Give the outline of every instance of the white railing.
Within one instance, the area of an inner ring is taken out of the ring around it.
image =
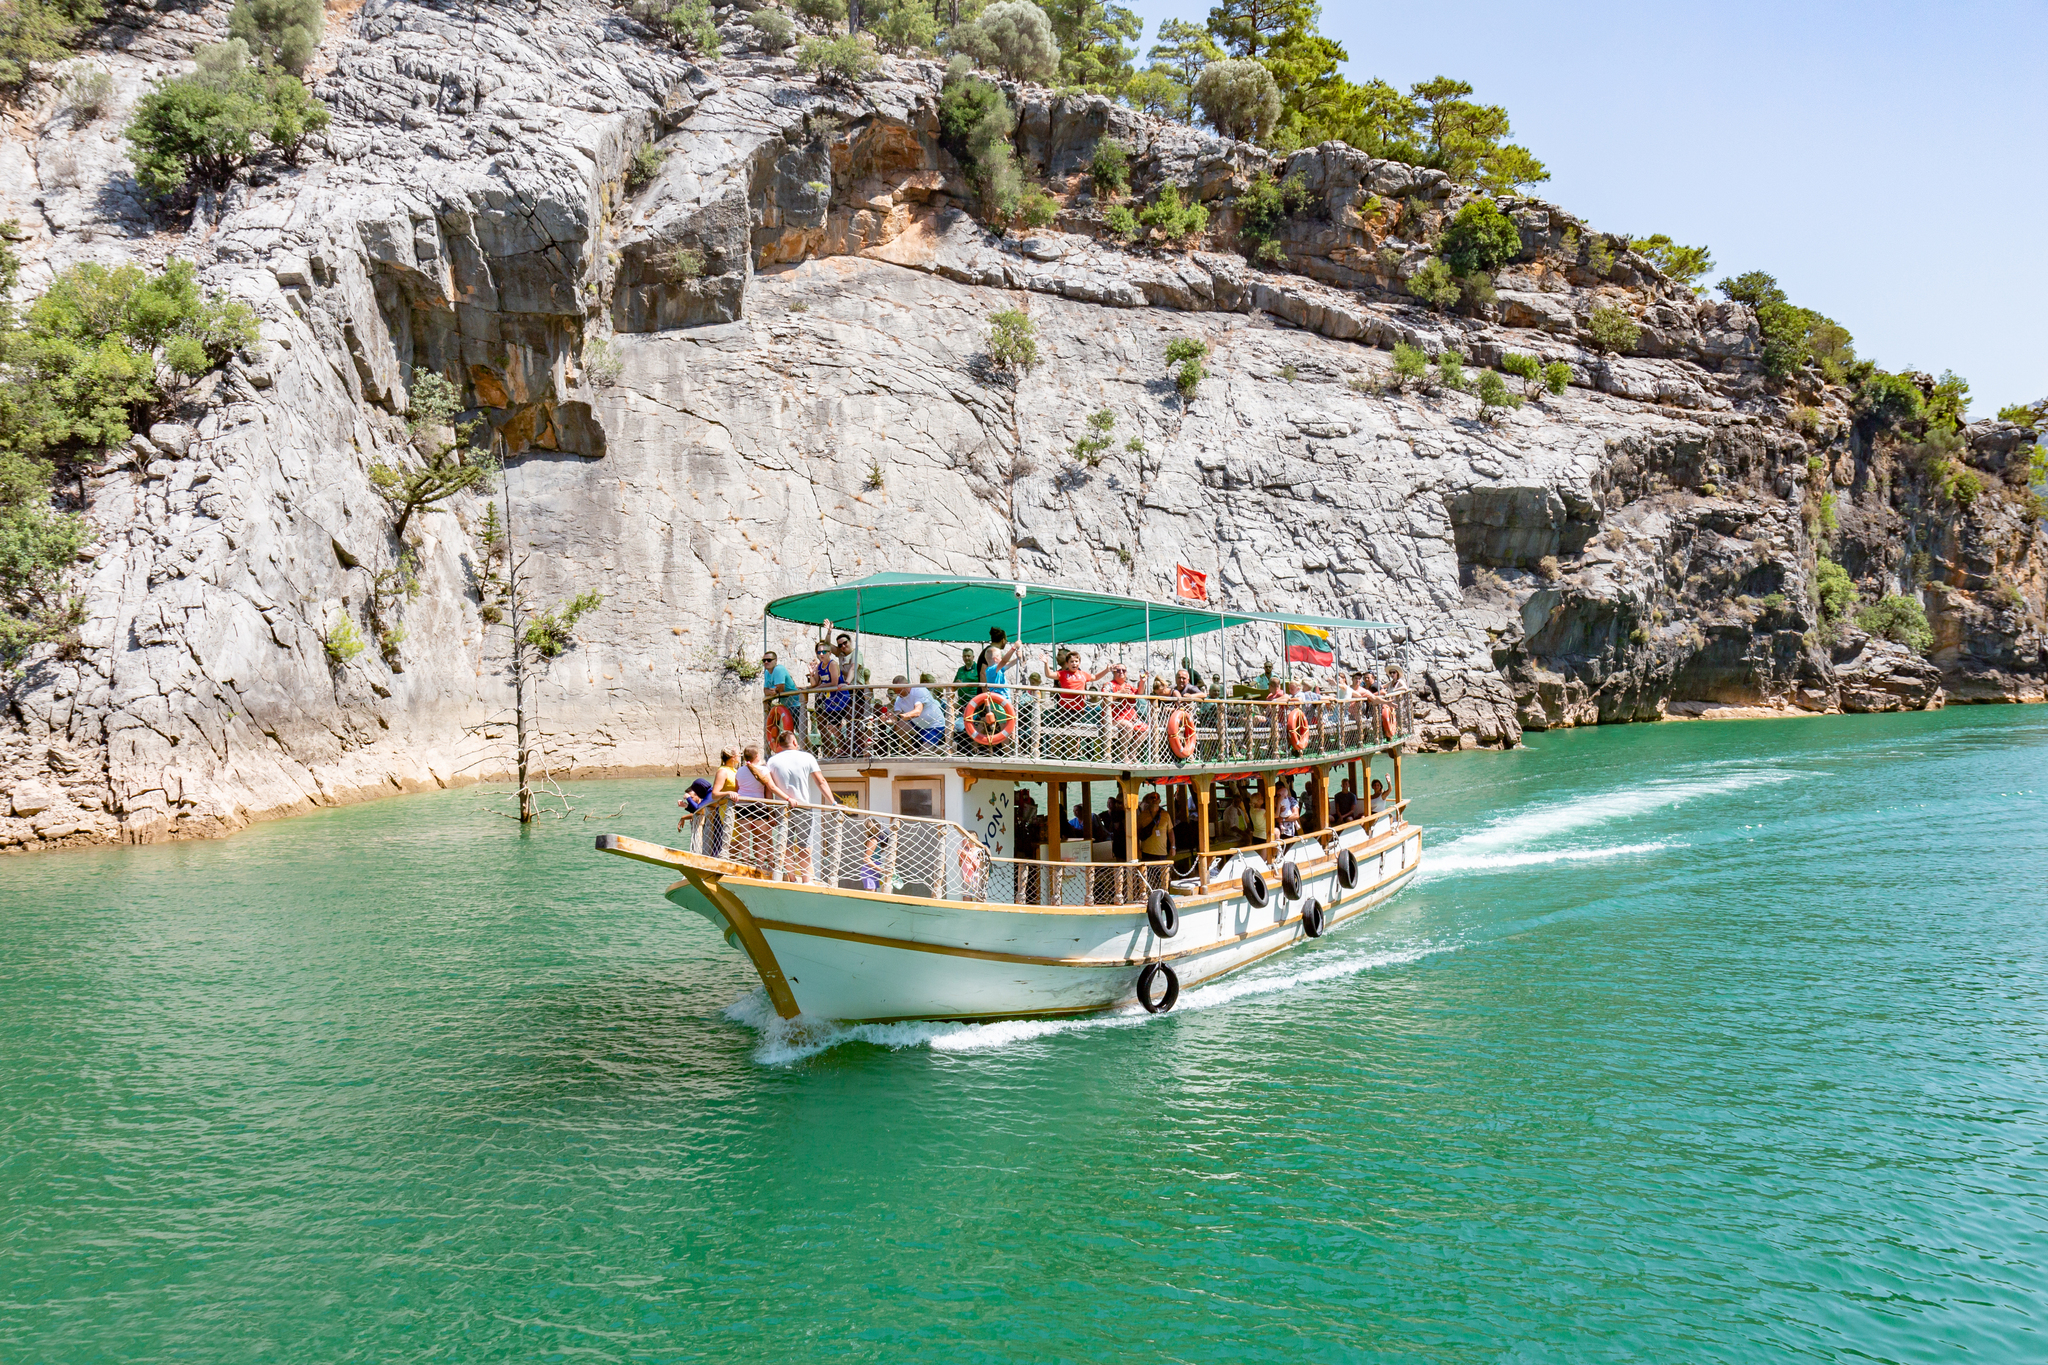
[[[688,818],[685,851],[741,865],[764,879],[840,889],[994,904],[1101,906],[1142,906],[1154,888],[1183,894],[1226,889],[1241,865],[1275,870],[1284,861],[1311,861],[1333,853],[1343,832],[1363,828],[1375,836],[1404,822],[1404,802],[1374,815],[1312,833],[1228,849],[1212,849],[1206,858],[1191,849],[1170,860],[1094,863],[994,857],[980,840],[952,821],[851,809],[721,797]],[[1277,871],[1267,878],[1277,888]]]
[[[1413,733],[1414,695],[1406,689],[1378,698],[1310,701],[1153,697],[1020,685],[986,689],[971,685],[929,684],[937,715],[904,716],[893,709],[890,689],[849,685],[788,692],[764,702],[765,731],[770,737],[793,729],[822,763],[943,757],[958,764],[1049,764],[1067,768],[1144,769],[1201,768],[1356,755]]]

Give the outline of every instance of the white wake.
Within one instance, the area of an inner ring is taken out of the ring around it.
[[[760,1037],[754,1059],[765,1065],[787,1065],[847,1043],[862,1042],[894,1049],[924,1048],[938,1052],[972,1052],[999,1049],[1069,1033],[1139,1026],[1173,1016],[1150,1016],[1135,1007],[1076,1019],[1000,1021],[986,1024],[931,1022],[843,1025],[806,1018],[783,1020],[773,1014],[764,990],[755,990],[726,1009],[727,1018],[753,1029]],[[1260,968],[1184,992],[1172,1015],[1215,1008],[1249,997],[1282,992],[1301,986],[1413,962],[1437,953],[1453,951],[1456,945],[1334,955],[1322,953]]]

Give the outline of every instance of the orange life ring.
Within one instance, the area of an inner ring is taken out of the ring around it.
[[[771,739],[778,739],[783,734],[793,732],[796,728],[796,718],[789,707],[779,702],[770,707],[768,715],[768,725]]]
[[[1006,742],[1014,736],[1017,724],[1016,710],[1001,697],[991,692],[984,692],[971,699],[963,713],[963,726],[968,737],[977,745],[988,747]],[[978,717],[986,718],[986,714],[991,707],[1003,719],[999,727],[984,730]]]
[[[1285,726],[1291,747],[1298,753],[1304,752],[1309,745],[1310,731],[1309,723],[1302,709],[1298,707],[1288,710],[1285,719]]]
[[[1379,708],[1381,739],[1391,738],[1396,732],[1398,724],[1392,706],[1382,703]]]
[[[1196,725],[1193,716],[1185,709],[1177,709],[1170,716],[1166,725],[1166,736],[1169,748],[1176,758],[1184,760],[1190,757],[1195,750],[1197,739]]]

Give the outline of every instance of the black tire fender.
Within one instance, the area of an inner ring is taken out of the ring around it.
[[[1169,965],[1154,962],[1145,967],[1137,979],[1136,993],[1139,1004],[1149,1014],[1162,1014],[1171,1010],[1177,1001],[1180,990],[1177,974]],[[1155,999],[1152,993],[1154,985],[1163,976],[1165,983],[1164,992]]]
[[[1303,902],[1300,912],[1303,931],[1308,938],[1320,938],[1326,927],[1325,913],[1319,901],[1312,897]]]
[[[1169,939],[1177,935],[1179,924],[1177,906],[1171,895],[1163,889],[1154,889],[1149,893],[1146,914],[1149,925],[1154,935],[1162,939]]]
[[[1337,877],[1341,887],[1346,890],[1354,889],[1357,884],[1359,871],[1357,859],[1350,849],[1346,848],[1339,851],[1336,864]]]
[[[1302,893],[1302,878],[1298,865],[1291,861],[1283,864],[1281,870],[1281,883],[1283,892],[1288,899],[1299,899]]]
[[[1241,889],[1246,900],[1255,908],[1263,908],[1268,902],[1268,889],[1265,880],[1256,870],[1246,869],[1241,876]]]

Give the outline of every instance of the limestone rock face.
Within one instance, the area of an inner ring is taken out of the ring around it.
[[[263,342],[80,473],[95,553],[78,578],[90,619],[73,646],[41,649],[10,683],[0,733],[0,848],[189,837],[342,800],[502,775],[509,761],[506,626],[482,609],[479,532],[493,503],[547,604],[593,588],[606,596],[538,686],[548,770],[558,775],[680,772],[758,726],[753,689],[730,665],[770,646],[801,662],[804,632],[760,625],[770,598],[881,569],[1003,575],[1163,596],[1179,563],[1206,571],[1230,605],[1398,621],[1397,631],[1347,642],[1353,660],[1401,668],[1422,695],[1422,742],[1440,748],[1514,745],[1525,727],[1657,718],[1673,703],[1852,709],[1935,704],[1946,676],[1990,697],[2040,689],[2040,540],[2001,493],[1970,510],[1878,507],[1881,466],[1839,411],[1802,430],[1759,379],[1750,310],[1698,300],[1623,248],[1605,275],[1565,254],[1587,227],[1553,204],[1508,200],[1526,249],[1471,317],[1418,309],[1403,286],[1468,192],[1437,173],[1326,144],[1284,159],[1092,98],[1011,85],[1021,155],[1062,201],[1052,227],[1019,236],[990,231],[938,130],[939,66],[904,60],[855,93],[821,88],[738,40],[719,66],[698,68],[615,9],[578,0],[452,11],[404,0],[374,0],[330,24],[314,81],[335,122],[304,168],[259,175],[177,225],[156,217],[129,180],[117,128],[148,82],[224,31],[227,4],[128,12],[92,60],[115,73],[115,105],[85,128],[47,101],[0,138],[0,213],[28,224],[26,292],[69,263],[187,256],[262,317]],[[418,460],[406,419],[417,370],[458,382],[504,465],[494,485],[417,514],[403,547],[368,471]],[[1844,495],[1839,555],[1873,587],[1926,553],[1933,663],[1876,640],[1825,648],[1810,596],[1821,490]],[[1139,198],[1171,181],[1213,210],[1200,250],[1131,250],[1114,239],[1082,170],[1102,136],[1126,142]],[[1512,351],[1570,367],[1568,392],[1489,414],[1467,393],[1392,383],[1387,350],[1401,342],[1491,366]],[[1247,263],[1235,198],[1260,171],[1300,180],[1311,205],[1279,228],[1280,269]],[[991,367],[988,317],[1009,307],[1031,314],[1042,361],[1023,376]],[[1585,330],[1596,306],[1625,307],[1644,328],[1633,355],[1600,355]],[[1980,423],[1968,463],[2009,491],[2020,442]],[[1207,378],[1184,400],[1163,364],[1169,339],[1205,341]],[[653,178],[629,193],[625,171],[644,144],[665,154]],[[1232,635],[1232,667],[1254,669],[1278,644]],[[946,649],[910,653],[909,669],[950,672]]]

